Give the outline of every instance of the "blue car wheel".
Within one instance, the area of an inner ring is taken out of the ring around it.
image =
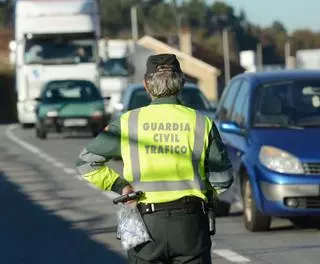
[[[244,220],[246,229],[253,232],[258,231],[265,231],[269,230],[271,223],[271,217],[262,214],[257,207],[254,198],[252,191],[252,188],[249,180],[248,177],[244,177],[242,185],[243,195],[243,206],[244,204],[243,212]]]

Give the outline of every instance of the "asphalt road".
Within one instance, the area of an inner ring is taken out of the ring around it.
[[[85,263],[126,263],[125,254],[121,249],[119,241],[115,239],[116,222],[115,209],[110,200],[111,194],[104,194],[78,178],[74,168],[74,164],[78,154],[91,138],[84,136],[50,136],[45,142],[35,138],[33,129],[23,130],[16,126],[0,126],[0,263],[8,264]],[[270,232],[250,233],[244,229],[241,215],[235,214],[229,217],[217,219],[217,234],[214,238],[215,245],[212,249],[213,264],[247,263],[298,264],[320,264],[320,231],[315,229],[298,229],[292,226],[289,221],[282,219],[275,219]],[[116,170],[120,169],[119,164],[111,164]]]

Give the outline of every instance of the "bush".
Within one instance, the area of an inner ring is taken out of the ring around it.
[[[9,63],[9,42],[11,38],[11,32],[9,29],[1,28],[0,29],[0,73],[4,72],[6,74],[10,74],[10,71],[12,71],[12,68],[10,64]]]
[[[15,82],[14,73],[11,66],[9,64],[9,51],[8,47],[12,32],[8,29],[4,28],[0,28],[0,88],[0,123],[9,123],[16,122],[17,118],[16,103],[17,99],[15,87]]]
[[[14,75],[13,73],[8,71],[9,72],[3,73],[5,72],[0,72],[0,103],[1,107],[0,116],[0,123],[12,123],[17,122],[17,112],[16,107],[17,97],[15,87],[15,80]]]

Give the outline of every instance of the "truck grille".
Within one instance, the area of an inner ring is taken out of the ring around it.
[[[305,163],[303,164],[302,164],[304,171],[305,174],[308,175],[320,175],[320,163]]]

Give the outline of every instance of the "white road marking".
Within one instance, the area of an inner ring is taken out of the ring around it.
[[[63,163],[59,162],[55,162],[52,164],[56,167],[60,168],[64,168],[65,166]]]
[[[85,181],[84,180],[81,176],[82,175],[76,174],[72,176],[75,176],[73,177],[81,181]]]
[[[49,163],[53,163],[58,162],[52,157],[50,157],[46,155],[47,156],[43,156],[41,157]]]
[[[64,172],[66,172],[68,174],[75,174],[76,172],[76,170],[72,168],[63,168]]]
[[[107,198],[112,200],[120,195],[116,194],[118,193],[111,192],[103,192],[103,195],[107,197]]]
[[[246,258],[239,254],[231,250],[227,249],[217,249],[212,251],[213,253],[222,257],[230,261],[230,262],[237,263],[245,263],[252,262],[247,258]]]
[[[95,190],[99,190],[97,186],[94,185],[89,182],[86,182],[87,184],[90,188]]]
[[[62,163],[40,149],[29,143],[19,138],[12,132],[19,125],[11,125],[6,131],[6,136],[13,141],[22,147],[35,154],[46,161],[54,166],[61,168],[65,172],[69,174],[73,174],[74,178],[75,178],[86,183],[86,185],[95,190],[99,190],[100,191],[97,187],[86,181],[78,174],[77,174],[75,169],[68,168]],[[252,261],[235,252],[228,249],[218,249],[216,250],[212,250],[212,253],[217,255],[230,261],[234,263],[247,263]],[[112,200],[118,196],[118,194],[111,192],[100,192],[107,198]],[[16,174],[17,173],[23,172],[21,168],[11,167],[8,168],[13,174],[16,170]]]
[[[44,160],[48,162],[48,163],[52,165],[56,163],[57,163],[59,162],[54,159],[46,159]]]
[[[11,125],[13,126],[9,126],[9,128],[5,131],[7,137],[18,144],[31,152],[35,154],[42,154],[42,151],[34,146],[22,140],[15,135],[13,134],[12,130],[18,127],[18,125]]]

